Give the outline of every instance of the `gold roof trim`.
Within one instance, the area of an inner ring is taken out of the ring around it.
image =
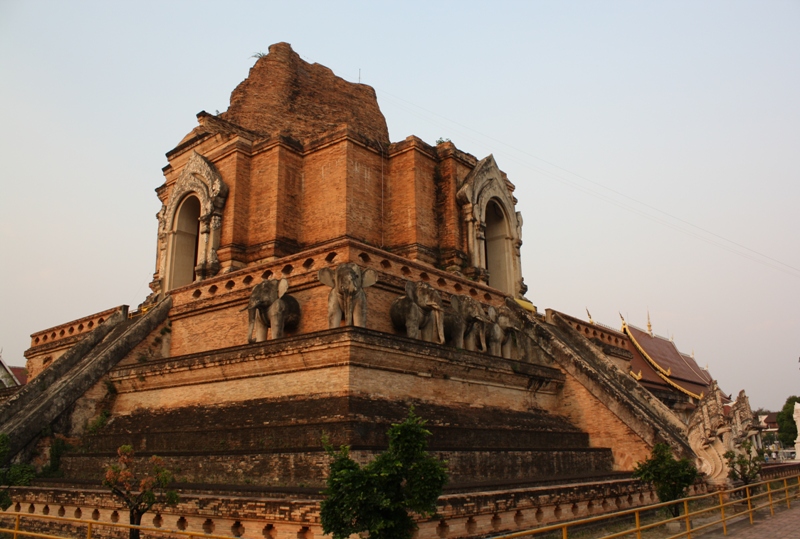
[[[704,393],[702,392],[698,395],[682,387],[665,376],[661,372],[657,372],[660,378],[661,378],[666,382],[672,387],[684,393],[693,398],[700,400],[704,397]]]
[[[641,368],[640,370],[638,373],[638,374],[631,370],[630,371],[629,373],[632,377],[638,381],[642,379],[642,373]]]
[[[636,348],[649,363],[656,369],[658,373],[666,377],[671,376],[671,367],[665,370],[658,363],[652,359],[636,340],[633,335],[629,330],[627,323],[623,319],[623,324],[622,328],[623,332],[628,336]]]

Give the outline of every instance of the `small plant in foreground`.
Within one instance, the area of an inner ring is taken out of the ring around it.
[[[179,497],[175,491],[167,490],[167,486],[173,481],[173,474],[163,466],[163,462],[160,457],[152,456],[149,461],[150,469],[148,473],[138,477],[132,470],[134,451],[130,445],[123,445],[118,450],[118,462],[107,467],[103,485],[111,489],[112,494],[121,500],[129,511],[130,519],[130,524],[139,526],[143,515],[149,511],[154,505],[158,504],[171,506],[179,503]],[[129,539],[139,539],[140,533],[139,528],[130,528]]]
[[[741,481],[744,485],[748,485],[757,481],[762,467],[765,461],[763,449],[753,450],[752,441],[746,440],[741,443],[742,453],[737,453],[730,450],[723,455],[727,462],[729,469],[728,477],[734,482]]]
[[[427,453],[427,439],[431,433],[424,428],[425,422],[415,415],[412,408],[404,422],[394,425],[388,430],[389,448],[372,462],[361,466],[349,457],[349,447],[344,446],[337,452],[325,441],[325,447],[333,459],[325,491],[326,498],[321,505],[321,520],[324,534],[332,534],[334,539],[346,539],[354,534],[368,533],[370,539],[410,539],[418,527],[409,512],[424,516],[434,515],[436,511],[436,502],[447,480],[445,464]]]
[[[654,446],[650,457],[642,463],[638,463],[633,472],[635,477],[653,486],[661,502],[668,502],[685,497],[689,486],[693,484],[699,475],[694,465],[686,457],[677,460],[673,457],[672,450],[668,445],[660,443]],[[679,516],[680,508],[678,504],[669,506],[669,510],[673,517]]]

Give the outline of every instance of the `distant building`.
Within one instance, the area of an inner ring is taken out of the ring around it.
[[[27,380],[27,372],[25,368],[21,367],[16,367],[8,366],[0,356],[0,388],[4,388],[20,386],[25,384]]]

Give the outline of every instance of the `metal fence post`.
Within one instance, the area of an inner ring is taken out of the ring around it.
[[[754,522],[753,514],[752,505],[750,494],[750,488],[751,487],[747,486],[745,487],[746,491],[748,509],[750,524],[752,525]]]
[[[86,539],[91,539],[92,537],[92,522],[88,522],[87,529]]]
[[[20,525],[20,518],[21,518],[19,514],[16,514],[15,519],[15,528],[14,530],[13,539],[17,539],[18,537],[18,533]]]
[[[636,535],[637,539],[641,539],[640,515],[640,514],[641,513],[637,510],[635,513],[635,515]]]
[[[562,539],[568,539],[568,532],[567,525],[564,525],[562,528]]]
[[[720,507],[721,513],[721,518],[723,529],[723,534],[727,536],[727,526],[725,516],[725,508],[724,503],[723,496],[722,492],[719,492],[718,496],[719,496]]]
[[[691,522],[689,514],[689,509],[688,500],[684,499],[684,512],[686,524],[686,534],[688,539],[691,539]]]
[[[791,509],[789,492],[788,485],[788,479],[786,478],[785,477],[783,481],[784,483],[785,498],[787,505],[787,509]]]
[[[767,488],[769,503],[770,508],[771,516],[774,516],[773,499],[772,495],[770,482],[767,482]]]

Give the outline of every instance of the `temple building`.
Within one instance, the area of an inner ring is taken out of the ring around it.
[[[141,459],[157,453],[176,474],[182,504],[149,515],[155,525],[201,533],[212,531],[257,539],[309,539],[320,536],[319,505],[329,463],[322,436],[335,446],[348,445],[355,459],[365,463],[386,447],[386,429],[405,417],[410,406],[429,423],[431,452],[447,461],[450,480],[439,503],[439,517],[420,522],[420,537],[473,537],[653,502],[656,495],[629,474],[657,443],[668,443],[678,455],[697,456],[689,436],[692,414],[711,393],[711,377],[668,341],[627,325],[620,332],[547,309],[544,314],[528,299],[520,259],[523,225],[512,183],[491,154],[478,159],[449,142],[431,145],[414,136],[392,143],[373,88],[343,80],[322,65],[305,63],[288,44],[278,43],[258,59],[222,114],[198,113],[197,124],[167,155],[163,184],[155,190],[160,202],[151,293],[136,309],[119,306],[33,333],[26,355],[31,381],[23,388],[0,396],[0,432],[9,435],[12,457],[40,464],[57,438],[72,448],[60,457],[60,477],[12,490],[13,508],[35,514],[94,514],[100,522],[119,519],[119,505],[98,485],[119,446],[130,443]]]
[[[708,370],[699,367],[693,356],[680,351],[672,339],[660,336],[653,332],[649,316],[646,330],[627,323],[623,318],[620,330],[616,330],[609,326],[596,322],[590,317],[588,322],[581,319],[560,313],[576,331],[581,332],[608,355],[622,371],[627,373],[667,406],[686,424],[699,403],[712,388],[713,380]],[[730,402],[729,398],[725,396],[726,402]]]

